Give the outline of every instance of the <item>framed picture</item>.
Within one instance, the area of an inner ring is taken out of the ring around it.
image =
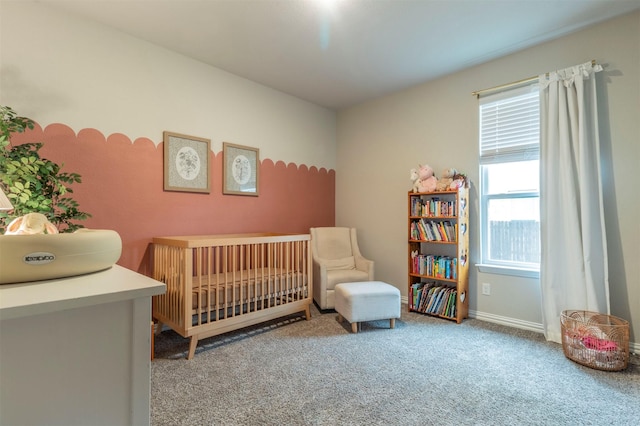
[[[210,168],[209,163],[211,143],[209,139],[200,138],[166,131],[163,132],[164,148],[164,191],[171,191],[210,193]]]
[[[259,166],[259,149],[223,142],[223,194],[258,196]]]

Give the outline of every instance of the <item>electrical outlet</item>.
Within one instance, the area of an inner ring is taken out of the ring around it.
[[[485,295],[491,295],[491,284],[489,283],[482,283],[482,294]]]

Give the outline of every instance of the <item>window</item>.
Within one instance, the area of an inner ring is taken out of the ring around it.
[[[481,261],[481,265],[507,268],[517,270],[538,270],[540,261],[539,156],[540,134],[540,112],[538,88],[537,84],[497,93],[480,99],[480,165]]]

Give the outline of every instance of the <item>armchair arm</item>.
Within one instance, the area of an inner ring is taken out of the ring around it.
[[[314,258],[313,261],[313,273],[314,287],[316,282],[326,282],[327,274],[327,267],[325,263],[320,259]]]
[[[327,267],[323,260],[313,255],[313,297],[320,306],[322,310],[327,305],[326,296],[326,290],[325,285],[327,281]]]
[[[374,266],[375,264],[373,260],[366,259],[366,258],[359,254],[355,256],[355,263],[356,269],[367,272],[369,277],[369,281],[374,281]]]
[[[355,228],[351,228],[350,232],[351,238],[352,247],[355,261],[356,269],[367,272],[369,281],[374,281],[374,261],[368,259],[363,256],[360,251],[359,247]]]

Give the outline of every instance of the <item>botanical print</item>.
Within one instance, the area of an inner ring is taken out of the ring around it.
[[[177,172],[183,179],[191,181],[197,177],[200,171],[200,159],[197,152],[192,147],[183,147],[177,153],[175,161]]]

